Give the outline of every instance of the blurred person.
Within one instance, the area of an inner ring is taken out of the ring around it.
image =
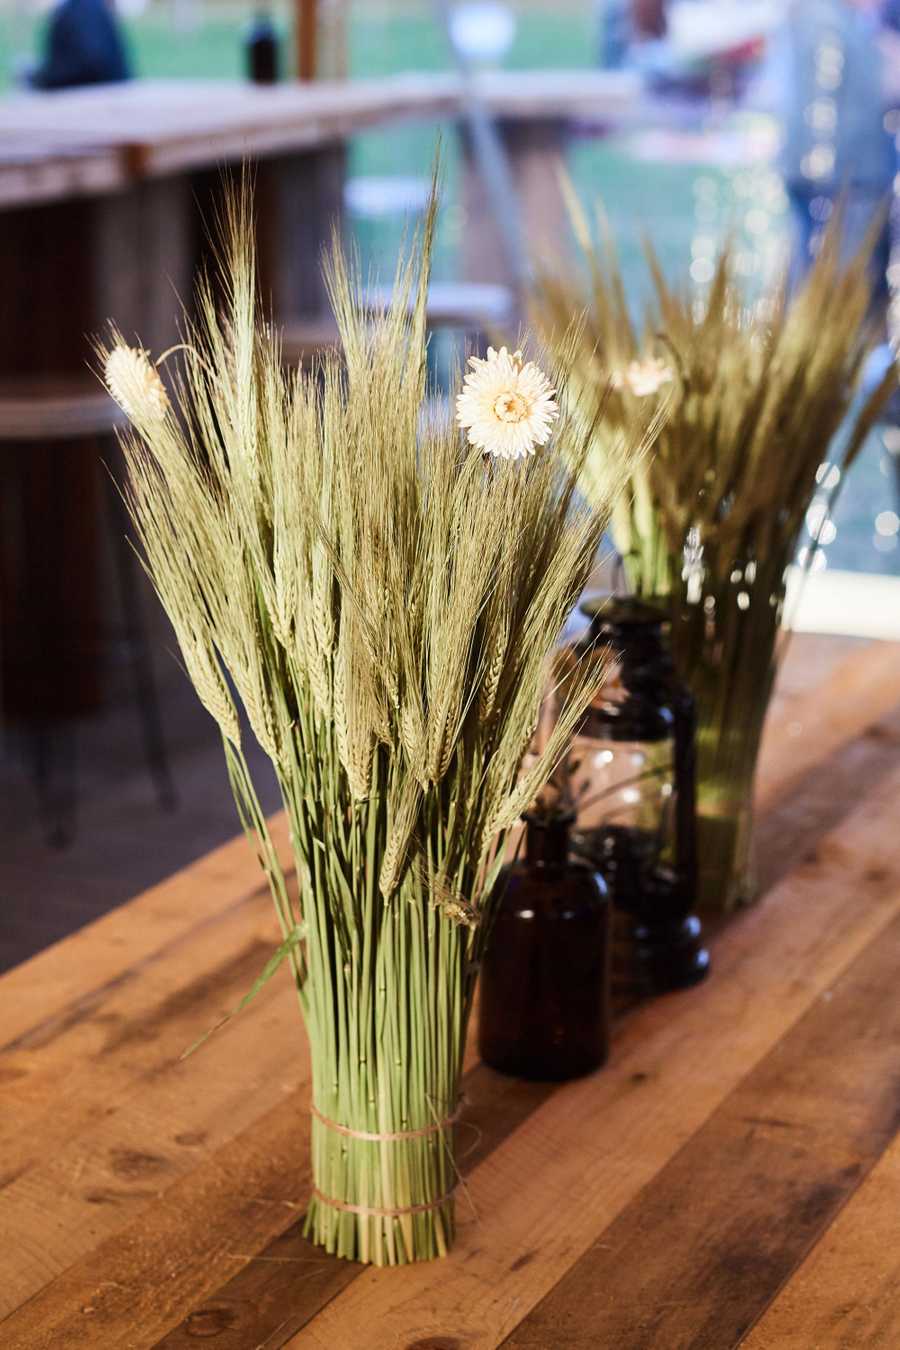
[[[35,88],[49,90],[103,83],[119,82],[131,78],[131,65],[123,35],[115,14],[113,0],[59,0],[50,17],[45,39],[45,56],[43,62],[28,75],[28,82]]]
[[[824,228],[840,197],[844,211],[844,246],[848,254],[858,248],[877,214],[885,210],[893,183],[895,160],[892,139],[885,126],[886,102],[880,32],[881,6],[873,0],[789,0],[784,22],[774,41],[771,72],[775,106],[783,123],[782,169],[794,219],[795,232],[792,271],[795,282],[804,274],[814,256]],[[873,284],[878,300],[885,299],[889,242],[886,227],[873,257]]]
[[[665,0],[600,0],[597,9],[600,28],[599,65],[606,69],[620,69],[628,63],[633,43],[661,39],[666,33]]]

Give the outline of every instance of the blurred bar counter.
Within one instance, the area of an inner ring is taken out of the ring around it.
[[[381,80],[253,85],[236,81],[147,80],[47,93],[19,93],[0,100],[0,290],[5,302],[0,334],[0,381],[79,380],[93,386],[91,342],[112,318],[126,338],[159,353],[178,341],[179,297],[190,298],[194,274],[209,250],[207,227],[218,218],[224,170],[249,162],[254,167],[260,285],[278,323],[319,322],[328,310],[318,262],[343,209],[347,138],[394,121],[462,119],[468,91],[457,75],[408,74]],[[556,169],[571,125],[588,119],[601,129],[633,122],[642,108],[640,79],[621,72],[556,71],[497,74],[478,78],[476,95],[495,118],[506,145],[529,247],[559,246],[567,228]],[[54,588],[54,604],[63,603],[68,616],[103,616],[95,509],[99,463],[95,450],[70,446],[65,454],[68,508],[62,545],[32,492],[38,460],[48,459],[39,477],[49,492],[60,467],[58,447],[20,446],[6,438],[0,448],[0,490],[20,532],[41,531],[47,575],[64,574],[64,599]],[[466,156],[466,195],[470,216],[462,265],[468,281],[507,283],[514,279],[474,158]],[[43,686],[56,680],[66,717],[89,711],[102,702],[101,646],[93,640],[74,649],[67,669],[42,671]],[[8,717],[29,717],[29,681],[16,667],[18,635],[6,609],[2,645],[4,708]]]

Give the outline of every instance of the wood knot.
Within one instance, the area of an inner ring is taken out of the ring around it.
[[[234,1309],[224,1305],[211,1305],[191,1313],[185,1321],[185,1330],[187,1335],[194,1338],[212,1338],[232,1328],[238,1320],[238,1314]]]
[[[111,1153],[111,1168],[116,1175],[125,1179],[137,1179],[156,1175],[169,1169],[168,1159],[159,1155],[128,1149],[114,1149]]]

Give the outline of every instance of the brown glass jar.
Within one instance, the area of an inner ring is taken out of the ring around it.
[[[544,820],[534,816],[526,821],[525,857],[502,870],[497,883],[501,896],[481,971],[479,1041],[482,1061],[501,1072],[532,1080],[563,1080],[583,1075],[601,1066],[608,1059],[610,1007],[610,909],[604,882],[590,867],[569,858],[569,835],[573,817]]]

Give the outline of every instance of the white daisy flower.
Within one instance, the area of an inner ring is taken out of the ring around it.
[[[534,453],[536,447],[545,445],[549,439],[553,423],[559,415],[559,407],[553,396],[555,392],[544,373],[532,362],[524,362],[521,350],[510,354],[505,346],[499,352],[489,346],[486,359],[470,358],[471,369],[457,398],[456,415],[458,424],[468,431],[468,442],[483,452],[499,458],[514,459]]]
[[[642,361],[635,360],[630,362],[624,373],[620,371],[613,372],[611,379],[612,386],[617,389],[621,389],[627,384],[633,394],[640,398],[655,394],[674,378],[672,371],[662,360],[650,357]]]
[[[108,353],[105,363],[105,381],[110,394],[133,422],[146,424],[163,422],[170,402],[157,371],[145,350],[119,343]]]

